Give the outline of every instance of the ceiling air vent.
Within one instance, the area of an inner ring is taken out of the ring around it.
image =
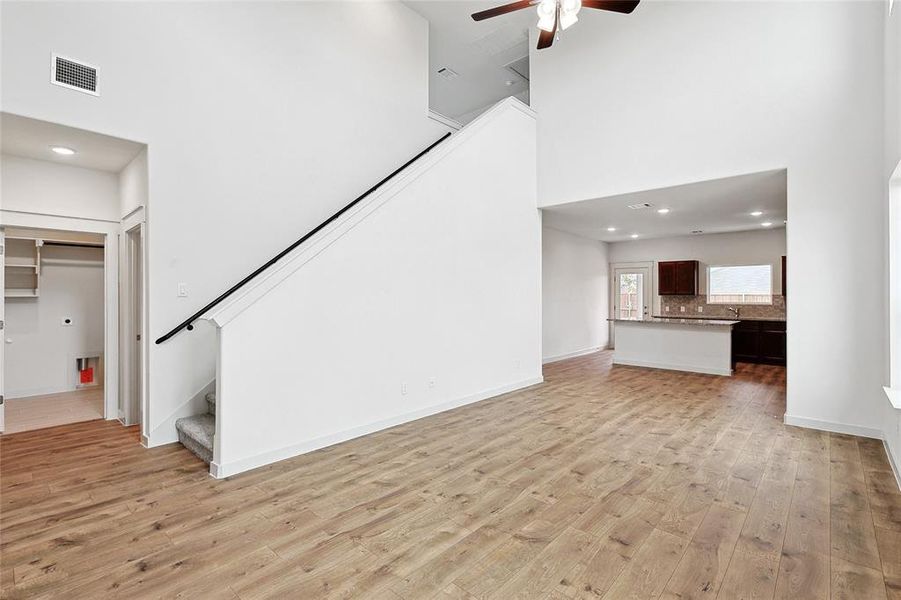
[[[452,80],[458,77],[458,73],[447,67],[443,67],[438,69],[437,73],[444,78],[448,80]]]
[[[529,55],[526,55],[505,65],[505,68],[528,82],[530,75]]]
[[[51,83],[63,87],[94,95],[99,97],[97,73],[97,68],[88,64],[58,55],[52,53],[51,66]]]
[[[648,209],[653,207],[653,205],[649,203],[640,203],[638,204],[629,205],[628,207],[629,209],[638,210]]]

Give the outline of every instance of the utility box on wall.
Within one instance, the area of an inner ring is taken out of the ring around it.
[[[83,356],[75,358],[76,380],[75,388],[79,389],[87,387],[93,387],[99,385],[102,378],[102,365],[101,354],[93,356]]]

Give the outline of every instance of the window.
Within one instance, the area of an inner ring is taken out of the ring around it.
[[[772,304],[773,300],[772,285],[772,265],[712,266],[708,268],[708,303],[715,304]]]

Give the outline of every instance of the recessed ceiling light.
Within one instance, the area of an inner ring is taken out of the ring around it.
[[[773,224],[770,222],[764,222],[760,224],[762,225],[760,226],[765,227],[769,227]]]
[[[635,233],[637,234],[631,234],[631,236],[630,237],[634,239],[639,237],[639,234]]]
[[[609,232],[615,232],[616,230],[616,228],[614,227],[608,227],[607,230]]]
[[[69,156],[76,154],[76,152],[74,149],[62,146],[51,146],[50,149],[55,153],[60,155]]]
[[[750,213],[751,216],[758,217],[762,215],[763,213],[764,212],[758,210]]]
[[[666,214],[670,212],[670,209],[666,208],[661,208],[656,211],[660,214]]]

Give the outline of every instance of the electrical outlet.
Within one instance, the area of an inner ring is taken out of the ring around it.
[[[429,379],[428,384],[429,388],[434,388],[436,384],[436,381],[434,377]]]
[[[401,387],[401,393],[402,395],[406,395],[407,393],[407,384],[406,382],[402,382]]]
[[[178,283],[177,288],[177,297],[186,297],[188,296],[187,285],[186,283]]]
[[[698,306],[697,308],[697,312],[699,313],[703,313],[703,308],[702,306]]]
[[[684,313],[686,310],[685,306],[680,306],[680,312]]]
[[[664,312],[669,312],[670,308],[669,306],[665,306],[664,308]]]
[[[74,320],[70,317],[65,317],[61,318],[61,326],[66,327],[70,327],[74,325]]]

